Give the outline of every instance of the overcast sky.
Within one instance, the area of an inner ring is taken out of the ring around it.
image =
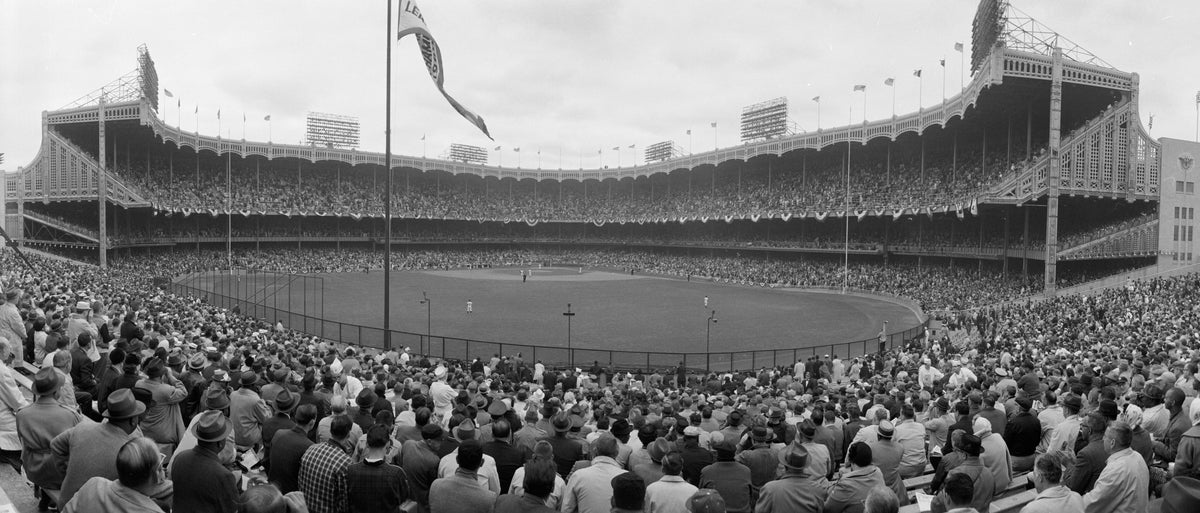
[[[487,146],[493,164],[534,167],[557,168],[589,167],[627,165],[650,144],[670,139],[697,152],[738,144],[737,122],[742,106],[781,96],[789,97],[791,119],[802,129],[816,129],[817,105],[810,98],[821,95],[821,125],[829,127],[862,117],[862,96],[851,96],[853,84],[867,84],[867,115],[874,120],[892,114],[892,92],[882,81],[894,76],[897,112],[916,110],[919,86],[912,70],[924,68],[924,105],[942,100],[941,58],[946,58],[946,88],[952,96],[959,89],[960,65],[954,42],[964,42],[969,66],[971,24],[977,4],[968,0],[709,1],[513,0],[506,1],[428,0],[418,3],[443,52],[447,91],[486,120],[496,142],[489,141],[442,99],[429,79],[412,37],[398,43],[393,52],[393,153],[438,156],[453,142]],[[146,43],[156,63],[161,87],[172,91],[180,102],[161,96],[160,114],[171,124],[210,135],[218,133],[217,109],[222,109],[221,133],[236,138],[244,137],[261,141],[268,139],[268,113],[274,142],[297,143],[303,136],[305,113],[312,110],[360,117],[362,150],[384,151],[385,0],[324,2],[207,0],[203,2],[0,0],[0,152],[6,153],[5,170],[28,164],[39,148],[41,111],[57,109],[135,68],[138,44]],[[1140,73],[1142,123],[1155,114],[1152,136],[1191,139],[1195,128],[1195,100],[1200,84],[1200,38],[1195,37],[1200,1],[1025,0],[1014,5],[1121,70]]]

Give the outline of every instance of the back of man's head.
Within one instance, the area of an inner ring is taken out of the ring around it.
[[[119,482],[127,487],[138,487],[148,483],[153,477],[160,463],[158,449],[155,443],[148,438],[138,437],[126,441],[119,450],[115,464]]]
[[[662,458],[662,470],[665,475],[677,476],[681,474],[683,466],[683,462],[681,454],[673,451]]]
[[[955,509],[970,506],[974,492],[974,486],[972,480],[967,474],[961,473],[954,473],[947,478],[943,486],[950,503],[946,505],[947,509]]]
[[[241,496],[239,503],[239,513],[287,513],[288,509],[287,504],[279,490],[274,485],[268,484],[263,484],[250,487]]]
[[[366,437],[367,447],[372,449],[385,447],[390,442],[390,431],[389,426],[380,424],[374,424],[367,430]]]
[[[526,493],[544,500],[548,496],[553,492],[555,486],[556,470],[556,466],[551,460],[531,460],[524,466],[525,472],[523,486]]]
[[[466,440],[459,445],[456,460],[460,468],[473,472],[477,471],[483,463],[483,454],[482,447],[478,441],[474,440]]]
[[[316,405],[310,404],[304,404],[297,407],[294,417],[295,423],[300,426],[304,426],[316,419],[318,412]]]
[[[509,437],[511,432],[511,425],[507,420],[499,419],[491,423],[492,434],[494,439],[504,439]]]
[[[889,488],[883,485],[878,485],[870,489],[864,502],[864,513],[897,513],[899,510],[899,500],[895,493]]]
[[[850,446],[848,453],[848,461],[857,467],[865,467],[872,464],[873,456],[872,450],[869,445],[863,442],[857,442]]]
[[[603,434],[593,443],[594,456],[604,456],[614,458],[618,457],[619,451],[618,441],[610,434]]]
[[[345,415],[337,415],[332,418],[330,424],[330,433],[332,437],[337,440],[344,440],[349,434],[352,428],[353,423],[349,416]]]

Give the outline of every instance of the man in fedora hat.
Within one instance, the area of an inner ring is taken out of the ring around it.
[[[292,416],[299,403],[299,396],[287,389],[283,389],[276,394],[272,405],[275,413],[264,421],[262,427],[262,437],[264,449],[263,460],[263,467],[269,469],[269,464],[272,439],[277,432],[289,430],[297,425]]]
[[[558,469],[559,475],[565,479],[570,473],[576,462],[587,459],[585,447],[581,441],[568,436],[572,425],[572,420],[566,412],[559,412],[550,420],[555,434],[546,439],[554,449],[554,459]]]
[[[237,511],[238,492],[236,479],[232,472],[223,465],[219,455],[226,444],[232,428],[227,418],[218,410],[209,410],[197,416],[190,429],[197,442],[197,447],[181,452],[172,468],[171,479],[174,484],[174,494],[173,511],[180,513],[198,512],[233,513]]]
[[[881,420],[877,426],[878,430],[878,440],[868,444],[872,451],[874,465],[878,467],[883,474],[885,485],[892,489],[901,500],[901,504],[906,504],[906,490],[899,472],[900,466],[905,448],[893,440],[895,429],[893,424],[887,420]]]
[[[181,439],[186,428],[182,418],[181,403],[188,397],[184,384],[169,372],[163,360],[157,357],[152,357],[145,362],[143,369],[147,376],[135,385],[134,391],[145,390],[151,399],[151,404],[148,408],[141,424],[143,434],[158,443],[162,453],[170,456]]]
[[[190,424],[191,419],[203,410],[202,402],[207,384],[206,380],[202,373],[207,361],[204,354],[199,352],[192,355],[187,361],[186,368],[179,378],[187,392],[187,397],[181,405],[184,422]]]
[[[233,423],[236,443],[238,450],[255,449],[262,445],[262,424],[270,415],[269,408],[259,395],[256,389],[258,382],[258,375],[252,371],[246,371],[241,373],[239,378],[240,388],[230,394],[230,419]]]
[[[102,416],[106,419],[100,423],[82,423],[56,436],[50,444],[55,461],[64,477],[60,493],[60,504],[66,504],[85,482],[93,477],[118,478],[115,462],[118,450],[127,441],[141,436],[139,425],[147,406],[135,399],[131,389],[121,389],[113,392],[108,399],[108,407]]]
[[[828,495],[829,485],[823,476],[812,476],[807,471],[809,451],[802,445],[790,444],[779,453],[779,462],[785,470],[779,479],[767,483],[762,487],[754,511],[761,513],[816,513],[822,511]]]
[[[963,462],[948,472],[946,478],[947,482],[961,480],[961,475],[973,483],[971,500],[970,504],[957,504],[961,506],[973,507],[978,511],[988,511],[996,488],[992,474],[982,463],[979,458],[980,454],[984,451],[980,438],[972,434],[964,433],[959,442],[955,445],[954,450],[964,455]],[[951,501],[947,491],[944,487],[934,498],[931,507],[931,513],[945,513],[951,506]]]
[[[219,389],[207,389],[201,406],[203,410],[193,417],[167,466],[167,471],[169,475],[180,452],[196,447],[197,443],[194,433],[194,426],[198,420],[199,414],[208,411],[217,411],[224,415],[228,418],[229,408],[229,399],[225,392]],[[236,458],[236,447],[232,428],[227,436],[228,441],[219,454],[221,463],[228,465],[233,463]]]
[[[79,413],[63,406],[56,400],[61,388],[61,382],[53,369],[41,369],[33,378],[34,403],[16,413],[17,431],[22,444],[22,463],[27,479],[37,487],[47,490],[57,490],[62,486],[63,475],[53,458],[50,449],[51,442],[56,436],[78,424],[83,419]],[[43,510],[50,505],[48,494],[42,494],[38,508]]]
[[[779,464],[779,451],[771,446],[772,431],[764,425],[756,425],[750,429],[750,436],[751,448],[743,450],[735,456],[736,461],[746,466],[751,470],[752,484],[756,494],[762,486],[776,477]],[[723,438],[729,436],[727,431],[721,430]],[[737,440],[741,438],[731,438]]]

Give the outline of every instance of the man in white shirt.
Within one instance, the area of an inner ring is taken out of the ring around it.
[[[442,366],[438,366],[434,371],[435,380],[430,386],[430,397],[433,402],[433,413],[442,419],[441,424],[445,426],[453,406],[453,402],[457,396],[457,391],[447,384],[447,376],[448,372],[446,368]]]
[[[1144,458],[1130,448],[1132,440],[1132,430],[1128,424],[1119,421],[1110,425],[1105,433],[1103,442],[1110,455],[1106,461],[1105,466],[1091,491],[1083,496],[1085,513],[1142,512],[1148,508],[1149,471]]]
[[[952,372],[948,382],[950,388],[955,389],[969,382],[977,382],[978,380],[977,376],[969,369],[963,366],[959,360],[952,360],[951,362]]]
[[[613,488],[611,484],[613,478],[626,472],[616,461],[619,450],[617,440],[610,435],[606,435],[599,438],[593,446],[594,454],[591,465],[580,469],[571,474],[563,493],[561,509],[561,513],[609,513],[613,498]]]
[[[944,375],[940,370],[932,366],[930,358],[924,358],[918,372],[918,378],[921,388],[926,389],[932,389],[934,384],[942,379]]]

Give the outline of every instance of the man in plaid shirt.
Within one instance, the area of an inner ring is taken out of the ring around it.
[[[346,472],[352,461],[349,455],[351,447],[347,440],[353,422],[345,415],[334,417],[331,421],[331,439],[323,443],[313,445],[306,450],[300,462],[299,489],[304,494],[310,513],[342,513],[348,510],[346,479]]]

